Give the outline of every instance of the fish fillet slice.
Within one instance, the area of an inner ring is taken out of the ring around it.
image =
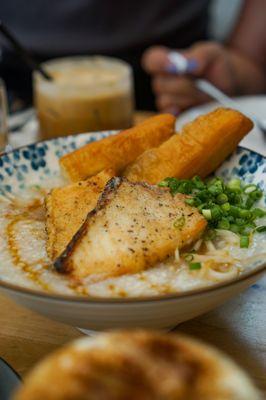
[[[98,202],[96,209],[92,211],[63,254],[55,261],[55,266],[58,271],[68,273],[77,278],[82,278],[93,275],[115,276],[130,273],[135,273],[152,266],[157,262],[163,260],[174,252],[177,247],[182,248],[198,238],[206,227],[206,221],[198,211],[184,202],[186,196],[179,194],[173,197],[169,191],[158,187],[139,183],[132,183],[124,178],[113,178],[108,183]]]
[[[77,183],[53,189],[48,195],[45,200],[46,212],[46,228],[48,237],[47,244],[47,250],[48,254],[52,260],[56,259],[65,249],[68,244],[85,220],[88,213],[96,206],[98,198],[108,180],[110,180],[115,174],[113,170],[109,169],[110,170],[103,171],[97,175],[85,181],[81,181]]]

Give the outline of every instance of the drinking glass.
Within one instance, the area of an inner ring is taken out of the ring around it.
[[[8,111],[7,102],[6,89],[3,81],[0,77],[0,153],[4,153],[6,146],[8,142],[8,135],[7,116]]]
[[[101,130],[124,129],[132,126],[132,121],[134,107],[132,73],[131,68],[127,63],[120,60],[108,57],[94,56],[75,56],[67,58],[54,59],[44,63],[43,66],[54,79],[46,80],[36,71],[33,76],[35,105],[40,126],[40,133],[42,139],[79,133]]]

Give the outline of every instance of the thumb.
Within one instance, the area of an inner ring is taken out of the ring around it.
[[[189,73],[198,76],[204,75],[205,72],[214,61],[219,57],[223,56],[223,46],[218,43],[209,41],[197,43],[185,50],[179,51],[189,60]],[[142,65],[144,69],[148,73],[152,74],[169,72],[178,74],[179,72],[172,63],[168,56],[171,49],[161,46],[154,46],[147,49],[144,53],[142,57]]]
[[[219,43],[211,42],[202,42],[194,45],[181,53],[188,59],[190,63],[194,67],[189,72],[196,76],[200,76],[204,74],[208,69],[213,62],[217,60],[219,57],[223,56],[223,47]]]
[[[166,71],[169,64],[168,56],[169,50],[168,48],[161,46],[153,46],[149,48],[143,53],[143,54],[141,62],[143,68],[147,73],[151,74],[162,73]]]

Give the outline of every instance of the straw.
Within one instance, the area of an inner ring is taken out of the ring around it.
[[[0,21],[0,31],[10,43],[18,54],[32,70],[36,70],[47,80],[53,80],[53,77],[45,71],[39,62],[31,56],[31,55],[25,47],[21,45],[21,44],[18,40],[3,23],[4,22]]]

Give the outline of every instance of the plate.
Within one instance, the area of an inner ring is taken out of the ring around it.
[[[169,329],[184,321],[209,311],[252,284],[262,275],[266,264],[265,258],[258,258],[237,279],[203,288],[173,294],[142,298],[124,298],[110,299],[95,297],[84,297],[69,295],[63,295],[43,292],[30,288],[19,286],[12,279],[8,281],[0,270],[1,277],[0,284],[0,290],[11,297],[20,304],[56,320],[84,329],[96,331],[120,327],[127,328],[136,326],[147,328]],[[38,185],[45,188],[51,178],[59,177],[59,167],[58,160],[61,156],[94,140],[98,140],[114,133],[114,131],[83,134],[54,139],[25,146],[15,150],[0,157],[0,195],[2,199],[13,196],[30,185]],[[227,179],[233,176],[242,178],[248,183],[258,184],[262,189],[266,191],[266,159],[262,155],[239,146],[235,153],[225,161],[215,173]]]

